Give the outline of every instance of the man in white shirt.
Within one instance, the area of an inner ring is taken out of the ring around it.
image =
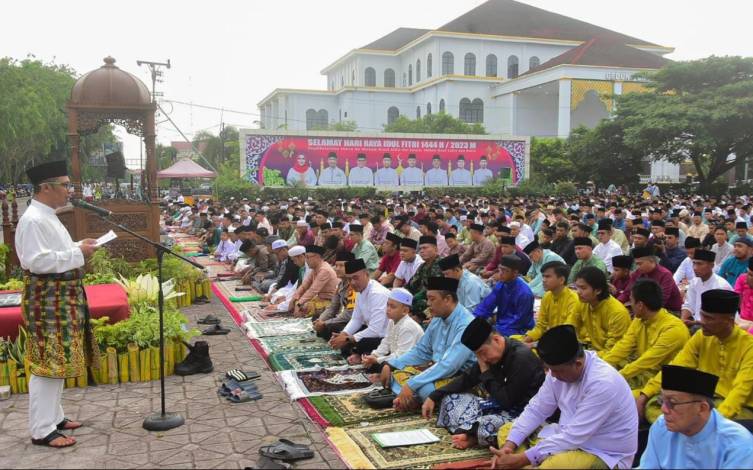
[[[681,318],[689,327],[700,325],[701,295],[708,290],[715,289],[733,290],[726,280],[713,272],[715,256],[713,252],[701,249],[696,249],[693,258],[693,267],[696,277],[690,281],[687,290],[681,312]]]
[[[518,248],[526,247],[531,241],[526,235],[521,232],[521,226],[520,222],[514,221],[509,224],[511,236],[515,238],[515,243]]]
[[[447,171],[441,168],[441,157],[438,155],[434,155],[432,158],[432,168],[426,172],[425,185],[428,186],[448,186],[448,182]]]
[[[386,314],[386,305],[391,291],[375,280],[371,279],[363,259],[356,259],[345,264],[346,276],[350,284],[357,293],[355,306],[350,320],[343,329],[341,333],[333,334],[329,343],[332,348],[341,350],[343,357],[349,358],[352,354],[358,356],[351,361],[360,362],[360,355],[369,354],[378,347],[387,332],[388,321]]]
[[[612,226],[611,219],[601,219],[598,224],[597,237],[600,243],[593,249],[593,255],[599,257],[605,264],[609,273],[613,273],[612,257],[622,255],[622,249],[612,238]]]
[[[330,152],[327,159],[328,167],[323,169],[319,177],[319,186],[329,187],[340,186],[345,186],[347,182],[346,176],[343,170],[337,167],[337,154],[334,152]]]
[[[89,314],[83,288],[81,268],[97,248],[95,239],[85,239],[75,244],[54,211],[66,205],[72,185],[68,176],[65,160],[41,164],[29,169],[26,173],[34,187],[34,197],[18,222],[15,238],[15,247],[21,267],[25,272],[22,309],[24,325],[33,341],[27,342],[25,355],[31,375],[28,379],[29,399],[29,422],[32,444],[57,448],[73,446],[77,439],[63,435],[60,431],[76,429],[83,424],[65,418],[62,406],[62,396],[65,379],[87,374],[87,366],[99,363],[97,343],[89,322]]]
[[[696,249],[701,248],[701,241],[694,237],[686,237],[684,246],[686,250],[687,256],[680,265],[677,270],[673,275],[673,279],[678,286],[685,283],[689,283],[695,276],[693,268],[693,257]]]
[[[403,238],[401,242],[400,251],[400,255],[401,261],[395,273],[395,279],[393,285],[396,287],[401,287],[409,284],[410,281],[418,269],[423,264],[423,260],[416,252],[418,246],[418,242],[410,238]]]
[[[399,182],[398,174],[394,168],[392,168],[392,156],[388,153],[383,154],[383,167],[378,169],[375,176],[375,186],[398,186]]]
[[[417,159],[415,154],[409,154],[408,159],[408,167],[404,169],[400,177],[400,182],[401,186],[424,186],[424,175],[422,170],[416,167],[416,163]]]
[[[357,166],[351,169],[348,176],[350,186],[374,186],[374,176],[372,170],[366,166],[366,155],[363,153],[359,153],[357,157]]]
[[[727,232],[723,227],[719,227],[714,230],[714,237],[716,242],[711,249],[715,254],[715,270],[718,271],[722,264],[729,256],[733,256],[733,247],[727,240]]]
[[[474,171],[473,176],[473,186],[481,186],[488,180],[493,178],[493,174],[491,170],[487,168],[488,161],[486,156],[482,156],[479,161],[479,168]]]
[[[456,168],[451,172],[450,185],[453,186],[472,186],[472,180],[471,175],[469,170],[465,169],[465,159],[464,155],[459,155],[456,164]]]

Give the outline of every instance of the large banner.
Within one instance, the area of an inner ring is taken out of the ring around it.
[[[241,159],[241,171],[249,181],[271,187],[292,186],[316,188],[320,187],[371,186],[387,189],[419,189],[423,187],[456,186],[480,186],[492,177],[500,177],[515,185],[528,176],[529,140],[524,138],[505,138],[490,136],[481,136],[468,139],[450,135],[431,135],[426,137],[406,136],[399,134],[365,135],[275,133],[260,131],[241,131],[241,144],[245,151]]]

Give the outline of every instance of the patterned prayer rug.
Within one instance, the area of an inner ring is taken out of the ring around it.
[[[418,417],[401,417],[362,426],[358,425],[327,428],[326,432],[331,442],[345,462],[351,468],[429,468],[436,464],[457,461],[465,461],[473,459],[491,458],[490,452],[484,448],[476,448],[461,450],[453,448],[451,444],[451,436],[445,429],[437,427],[434,420],[428,420]],[[370,437],[375,433],[419,429],[426,428],[441,439],[439,443],[390,448],[382,448]]]
[[[348,364],[339,352],[335,351],[328,347],[327,349],[313,350],[292,350],[284,352],[274,352],[270,354],[268,359],[271,367],[275,371],[298,370],[309,369],[319,367],[325,367],[342,366]]]
[[[327,421],[330,426],[344,426],[365,423],[372,423],[388,419],[412,415],[414,413],[403,412],[399,412],[391,408],[385,409],[374,409],[368,406],[364,400],[366,393],[353,393],[345,395],[331,395],[315,396],[308,398],[311,405],[315,408],[319,415]]]
[[[339,394],[345,395],[355,392],[366,392],[378,387],[368,380],[368,376],[360,366],[350,367],[346,365],[337,367],[303,370],[286,370],[277,373],[277,377],[292,400],[297,400],[302,398],[320,395]]]
[[[311,333],[310,334],[264,337],[258,340],[268,354],[288,352],[319,351],[325,351],[333,352],[332,348],[322,339]]]
[[[272,336],[299,335],[308,334],[314,330],[310,319],[287,319],[285,320],[280,320],[257,322],[247,322],[245,325],[248,337],[254,339]]]

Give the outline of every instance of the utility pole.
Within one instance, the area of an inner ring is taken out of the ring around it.
[[[149,69],[151,74],[152,82],[152,98],[153,102],[156,102],[156,96],[162,96],[162,94],[156,92],[156,84],[159,80],[160,83],[159,77],[162,77],[163,73],[160,69],[162,67],[171,68],[170,58],[165,63],[159,62],[141,60],[137,60],[137,66],[146,65]]]

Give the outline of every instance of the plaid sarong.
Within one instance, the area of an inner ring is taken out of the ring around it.
[[[53,378],[66,378],[77,377],[85,374],[87,366],[97,367],[99,363],[99,350],[89,322],[90,317],[80,270],[72,270],[64,273],[41,275],[27,272],[24,276],[24,285],[22,306],[24,326],[29,332],[26,347],[26,357],[30,364],[30,373],[39,376]]]

